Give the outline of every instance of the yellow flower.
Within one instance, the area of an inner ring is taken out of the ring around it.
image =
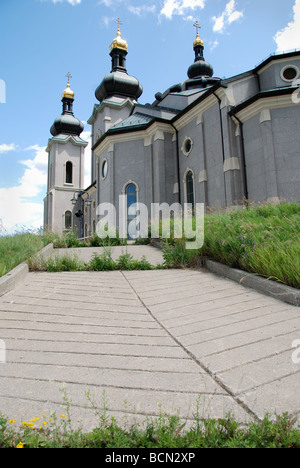
[[[9,421],[9,424],[14,424],[15,422],[15,420],[13,419]]]
[[[24,447],[24,443],[23,442],[19,442],[19,444],[15,447],[18,449],[23,449]]]
[[[67,417],[63,414],[59,417],[63,418]]]
[[[23,427],[28,425],[29,424],[25,421],[21,423],[23,424],[22,425]]]
[[[43,425],[45,425],[46,427],[47,423],[46,420],[45,422],[44,420]]]

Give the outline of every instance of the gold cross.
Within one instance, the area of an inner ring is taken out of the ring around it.
[[[201,29],[201,26],[200,26],[198,21],[197,20],[193,26],[196,27],[197,31],[197,36],[199,33],[199,29]]]
[[[72,76],[69,71],[66,76],[68,79],[68,83],[70,83],[70,78],[72,78]]]
[[[123,24],[120,20],[119,17],[115,22],[117,25],[118,23],[118,27],[120,30],[120,25],[124,25]]]

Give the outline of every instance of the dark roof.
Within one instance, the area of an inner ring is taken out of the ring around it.
[[[109,131],[121,129],[126,128],[130,128],[134,127],[134,128],[147,125],[148,124],[153,120],[155,119],[155,117],[143,114],[137,112],[124,120],[114,125]]]

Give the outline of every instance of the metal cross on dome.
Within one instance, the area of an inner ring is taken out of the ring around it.
[[[118,24],[118,28],[120,29],[120,25],[124,25],[123,24],[119,18],[114,22],[117,24]]]
[[[200,26],[198,21],[197,20],[193,26],[196,27],[197,33],[198,35],[199,33],[199,29],[201,29],[201,26]]]
[[[72,78],[72,76],[69,71],[66,76],[68,79],[68,83],[70,83],[70,78]]]

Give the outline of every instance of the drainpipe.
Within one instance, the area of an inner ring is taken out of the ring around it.
[[[225,155],[224,136],[224,132],[222,119],[221,102],[222,102],[218,95],[214,92],[213,93],[213,94],[216,98],[218,100],[219,106],[220,125],[221,131],[222,149],[223,160],[223,164],[224,166],[225,159]],[[224,183],[225,199],[225,203],[227,207],[227,196],[226,185],[225,174],[223,171],[224,175]]]
[[[241,132],[241,138],[242,150],[241,159],[243,170],[243,176],[244,188],[245,192],[246,206],[248,206],[249,193],[248,190],[247,171],[245,155],[245,149],[244,130],[244,125],[240,119],[235,115],[233,115],[233,118],[239,123]]]
[[[174,129],[176,133],[176,155],[177,169],[178,187],[179,192],[178,193],[178,199],[180,206],[181,204],[181,193],[180,174],[180,167],[179,154],[180,156],[179,147],[179,133],[177,129],[172,122],[171,124]]]

